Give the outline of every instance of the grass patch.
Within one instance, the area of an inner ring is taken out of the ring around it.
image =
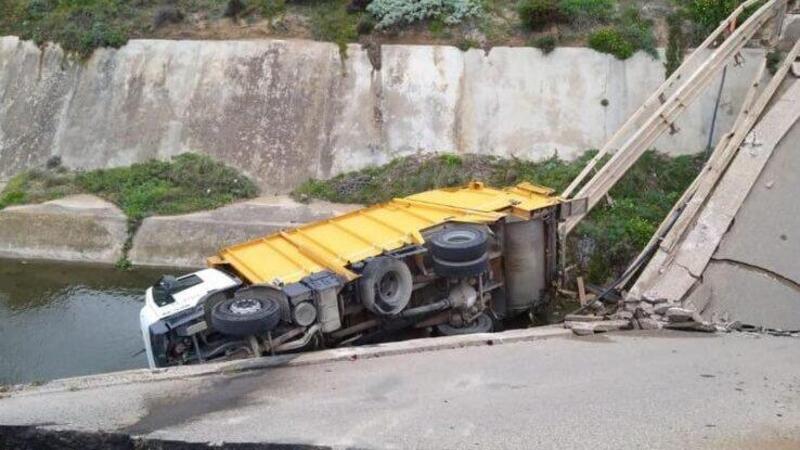
[[[339,47],[341,55],[346,57],[346,47],[348,43],[357,41],[359,34],[359,24],[364,13],[360,12],[347,12],[348,0],[316,0],[309,3],[308,13],[310,18],[311,29],[315,39],[336,43]],[[365,25],[360,25],[363,32]]]
[[[79,193],[90,193],[105,199],[119,206],[131,221],[139,221],[151,215],[180,214],[215,208],[239,199],[253,197],[259,192],[253,182],[233,169],[215,161],[207,156],[187,153],[174,157],[170,162],[153,160],[125,167],[78,172],[58,166],[46,169],[34,169],[20,173],[12,178],[0,194],[0,208],[15,204],[37,203]]]
[[[589,35],[588,44],[590,48],[602,52],[611,54],[619,59],[624,60],[630,57],[638,50],[644,51],[653,57],[658,58],[655,39],[652,29],[653,25],[651,21],[643,19],[635,8],[628,8],[616,19],[613,25],[600,28]]]
[[[131,166],[82,172],[70,171],[55,163],[48,168],[25,171],[12,178],[0,194],[0,209],[13,204],[36,203],[79,193],[91,193],[118,205],[128,217],[128,237],[123,248],[123,257],[116,263],[119,269],[131,268],[126,255],[131,248],[133,236],[144,218],[153,215],[172,215],[216,208],[240,199],[255,197],[258,192],[256,185],[249,179],[233,169],[206,156],[186,153],[175,157],[170,162],[153,160]]]
[[[616,0],[559,0],[558,6],[561,13],[569,22],[584,26],[589,26],[600,23],[606,23],[612,19],[616,6]]]
[[[683,61],[684,57],[684,51],[686,44],[686,39],[683,30],[681,16],[678,14],[672,14],[667,18],[668,28],[668,42],[666,50],[666,61],[664,65],[665,69],[665,78],[668,78],[673,72],[679,68]]]
[[[75,183],[85,192],[97,195],[119,206],[131,220],[140,220],[151,215],[162,215],[181,214],[201,210],[212,209],[229,203],[237,199],[254,197],[257,193],[257,188],[253,182],[233,169],[206,156],[194,154],[183,154],[177,156],[170,162],[153,160],[127,167],[97,170],[76,174]]]
[[[619,275],[630,261],[645,245],[671,207],[698,172],[703,163],[702,156],[681,156],[673,158],[649,150],[610,192],[614,205],[601,204],[572,233],[569,244],[571,263],[577,264],[581,272],[588,275],[590,281],[600,284]],[[328,180],[311,179],[296,189],[293,195],[299,199],[316,198],[334,202],[372,204],[434,188],[462,185],[471,180],[480,180],[494,186],[505,186],[527,181],[553,188],[562,191],[596,152],[590,150],[575,161],[565,161],[555,155],[547,159],[535,162],[518,159],[505,159],[487,155],[420,155],[396,159],[385,165],[343,174]]]
[[[1,3],[3,11],[0,21],[0,30],[5,34],[16,34],[25,39],[29,39],[39,43],[50,41],[59,43],[66,51],[86,57],[97,47],[117,47],[126,44],[131,28],[123,19],[136,14],[131,2],[119,0],[5,0]]]

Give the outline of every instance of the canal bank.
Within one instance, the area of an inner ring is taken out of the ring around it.
[[[281,229],[312,221],[323,219],[355,209],[358,205],[347,205],[316,201],[307,204],[297,202],[286,196],[261,197],[240,202],[209,211],[173,216],[158,216],[146,218],[132,236],[130,248],[126,255],[125,250],[128,236],[126,215],[115,205],[92,195],[73,195],[39,204],[11,206],[0,211],[0,257],[27,260],[35,259],[112,265],[124,257],[128,257],[134,266],[197,268],[205,266],[205,259],[225,246],[262,236]]]

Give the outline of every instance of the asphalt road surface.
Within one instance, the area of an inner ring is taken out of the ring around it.
[[[335,447],[489,449],[512,448],[729,448],[800,449],[800,339],[742,334],[713,335],[666,332],[647,334],[626,333],[581,337],[565,336],[530,342],[437,351],[240,373],[52,393],[12,395],[0,401],[0,425],[45,424],[48,428],[117,431],[154,438],[209,442],[256,442],[330,445]]]

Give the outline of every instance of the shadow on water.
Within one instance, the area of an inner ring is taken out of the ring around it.
[[[73,264],[13,261],[0,259],[0,384],[42,381],[57,378],[144,367],[146,363],[138,321],[139,310],[142,306],[144,289],[159,277],[162,270],[143,270],[121,271],[108,267]]]

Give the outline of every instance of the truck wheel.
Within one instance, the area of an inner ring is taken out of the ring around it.
[[[474,276],[482,273],[488,270],[488,254],[484,254],[475,260],[463,262],[453,262],[440,259],[436,257],[433,258],[433,265],[434,271],[438,276],[461,278]]]
[[[460,327],[456,327],[446,323],[442,324],[436,326],[437,331],[441,334],[446,336],[461,335],[479,333],[488,333],[492,331],[493,327],[493,321],[486,313],[479,315],[472,323]]]
[[[404,262],[390,257],[376,257],[368,262],[359,281],[359,292],[362,303],[371,312],[381,315],[396,315],[406,307],[411,297],[413,282],[410,270]]]
[[[219,302],[213,307],[211,316],[213,328],[224,334],[239,336],[249,336],[263,333],[273,330],[279,323],[281,316],[280,304],[275,300],[270,298],[237,297]]]
[[[458,226],[439,231],[431,237],[429,245],[432,254],[436,259],[452,262],[464,262],[473,261],[479,258],[485,254],[487,249],[487,233],[479,228],[467,226]]]

